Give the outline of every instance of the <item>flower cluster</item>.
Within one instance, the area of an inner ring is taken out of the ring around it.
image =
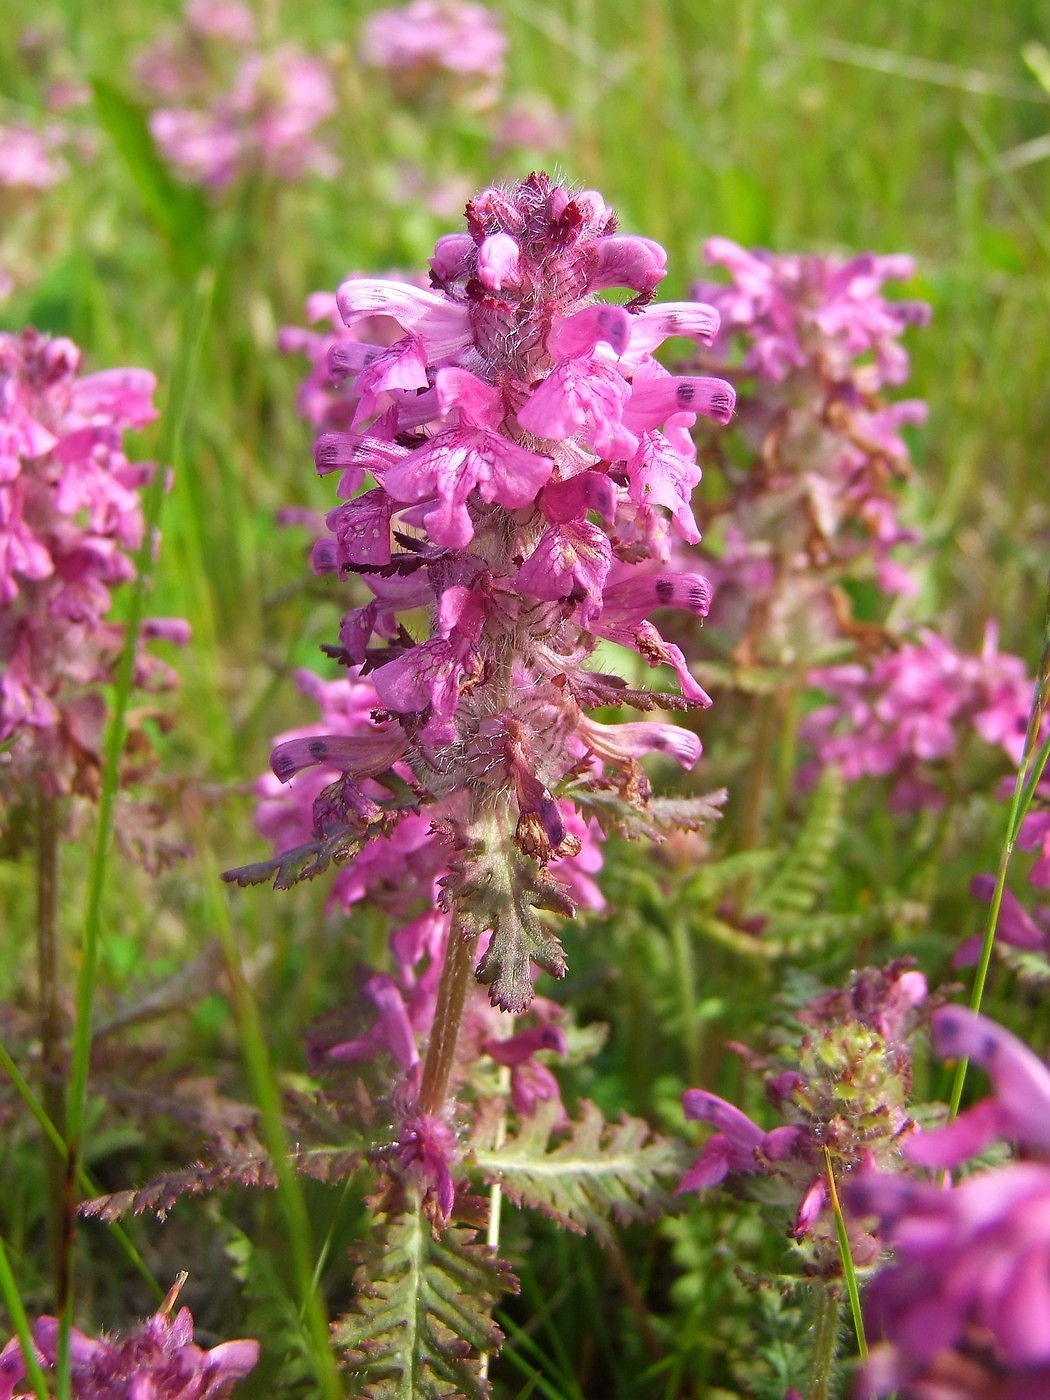
[[[707,261],[728,269],[729,285],[701,282],[694,293],[718,308],[722,323],[720,339],[702,362],[748,382],[740,403],[740,422],[751,455],[745,472],[730,468],[720,551],[709,567],[716,593],[712,617],[736,639],[739,660],[791,666],[808,663],[851,630],[848,603],[838,585],[845,576],[873,573],[880,588],[891,593],[910,590],[910,580],[893,557],[894,548],[912,537],[898,519],[895,482],[908,471],[908,454],[899,428],[924,420],[925,406],[914,400],[888,402],[880,391],[905,379],[908,359],[898,340],[907,327],[925,323],[928,308],[916,302],[887,302],[880,289],[887,280],[911,276],[910,259],[863,254],[845,262],[829,257],[748,252],[723,238],[706,244]],[[734,369],[730,351],[735,339],[746,348],[741,366]]]
[[[386,70],[397,94],[407,100],[440,99],[480,108],[491,106],[499,96],[506,44],[498,16],[486,6],[465,0],[412,0],[407,6],[374,12],[364,25],[360,53],[365,65]]]
[[[944,1128],[915,1133],[903,1149],[913,1163],[933,1169],[951,1167],[983,1150],[996,1138],[1013,1142],[1030,1158],[973,1175],[953,1187],[871,1172],[847,1188],[847,1201],[857,1214],[878,1216],[894,1250],[894,1260],[869,1284],[866,1310],[870,1334],[882,1338],[864,1371],[860,1392],[865,1397],[893,1392],[918,1400],[936,1395],[939,1400],[1025,1400],[1050,1393],[1050,1337],[1046,1325],[1050,1286],[1047,1261],[1050,1250],[1050,1168],[1045,1159],[1050,1143],[1050,1072],[1037,1056],[1002,1027],[959,1007],[944,1007],[933,1018],[934,1047],[942,1057],[969,1059],[987,1069],[996,1092]]]
[[[808,679],[835,699],[807,716],[802,735],[814,748],[818,766],[837,764],[850,782],[864,776],[891,777],[894,781],[893,805],[902,811],[939,800],[939,792],[931,777],[934,765],[949,760],[968,731],[976,733],[985,743],[1001,748],[1015,766],[1020,757],[1030,716],[1034,685],[1022,659],[998,650],[996,627],[988,626],[980,654],[963,654],[933,631],[922,630],[915,642],[906,643],[868,666],[853,664],[813,669]]]
[[[666,819],[638,760],[655,752],[691,768],[701,748],[693,732],[662,722],[600,723],[585,711],[610,704],[679,709],[710,704],[678,648],[667,642],[647,615],[656,607],[682,608],[702,618],[710,595],[704,578],[659,567],[667,530],[698,537],[688,500],[699,473],[688,431],[699,411],[724,422],[732,414],[733,392],[723,381],[668,373],[650,352],[671,334],[709,340],[718,324],[710,309],[693,303],[649,306],[664,269],[664,250],[644,238],[618,236],[611,213],[594,192],[572,195],[539,174],[507,190],[488,189],[467,205],[468,232],[440,239],[431,263],[432,288],[359,277],[343,283],[336,302],[353,337],[334,344],[328,363],[353,382],[337,409],[349,426],[319,434],[315,456],[320,473],[338,472],[341,498],[313,552],[317,571],[361,578],[367,598],[345,615],[333,655],[349,669],[345,681],[303,683],[322,707],[328,730],[283,737],[271,758],[284,798],[267,783],[259,822],[283,855],[230,876],[248,883],[275,872],[279,886],[341,861],[333,894],[347,906],[366,895],[391,915],[397,977],[374,976],[366,990],[379,1021],[339,1053],[350,1059],[372,1044],[389,1050],[404,1079],[395,1094],[403,1168],[415,1152],[443,1217],[450,1189],[434,1164],[451,1158],[446,1123],[413,1121],[419,1049],[434,1016],[434,985],[450,947],[468,939],[494,1007],[521,1013],[533,998],[533,966],[562,976],[566,956],[539,909],[566,916],[601,901],[593,880],[602,828],[659,837]],[[507,1041],[475,1009],[468,1018],[483,1053],[511,1070],[512,1092],[523,1102],[552,1096],[533,1054],[560,1046],[551,1015]],[[678,695],[641,689],[588,664],[602,641],[635,651],[649,666],[669,665],[678,677]],[[677,801],[673,821],[694,828],[714,810],[709,798]],[[370,343],[356,333],[383,318],[399,329]],[[617,286],[632,294],[624,306],[597,297]]]
[[[126,1337],[91,1338],[74,1329],[71,1340],[71,1394],[74,1400],[221,1400],[255,1367],[260,1345],[254,1340],[235,1340],[204,1350],[193,1343],[193,1318],[188,1308],[182,1307],[174,1317],[170,1315],[180,1284],[176,1284],[160,1309]],[[25,1361],[19,1340],[14,1337],[0,1352],[0,1400],[30,1400],[34,1390],[15,1389],[26,1376]],[[33,1331],[36,1359],[48,1378],[54,1375],[57,1362],[59,1323],[54,1317],[40,1317]]]
[[[317,128],[335,112],[335,98],[330,75],[323,61],[290,43],[267,49],[258,41],[251,9],[232,0],[216,6],[208,0],[193,0],[186,6],[184,29],[163,35],[139,57],[136,67],[141,84],[162,103],[151,113],[150,130],[163,155],[186,180],[220,191],[251,172],[294,181],[309,172],[331,178],[339,168],[335,156],[315,135]]]
[[[112,680],[115,661],[123,644],[123,628],[106,620],[113,587],[134,577],[131,555],[142,544],[144,524],[139,491],[153,473],[153,464],[128,462],[122,447],[123,432],[153,420],[154,377],[144,370],[119,369],[81,376],[80,353],[72,342],[28,330],[19,335],[0,335],[0,602],[0,740],[19,737],[6,759],[15,787],[28,780],[56,795],[74,790],[91,796],[97,783],[105,705],[98,687]],[[156,687],[172,680],[168,669],[142,652],[137,659],[136,683]],[[142,635],[184,642],[189,631],[182,621],[154,619],[146,623]]]
[[[782,1056],[766,1076],[766,1094],[784,1121],[769,1131],[763,1130],[736,1107],[704,1089],[686,1090],[684,1105],[686,1118],[710,1123],[718,1129],[680,1183],[679,1192],[709,1188],[731,1175],[761,1178],[760,1198],[795,1211],[791,1234],[804,1245],[809,1269],[824,1276],[837,1276],[841,1268],[838,1242],[829,1202],[829,1170],[840,1180],[864,1166],[899,1167],[902,1144],[914,1127],[907,1110],[911,1086],[910,1037],[917,1023],[916,1010],[926,998],[926,979],[901,959],[884,969],[867,969],[854,975],[845,991],[822,993],[798,1013],[798,1018],[808,1029],[787,1058]],[[851,1251],[858,1266],[873,1263],[882,1245],[865,1231],[851,1230]]]

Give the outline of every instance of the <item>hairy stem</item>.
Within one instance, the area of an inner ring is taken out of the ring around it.
[[[62,1126],[65,1120],[65,1093],[62,1056],[61,970],[57,928],[59,812],[57,798],[40,790],[37,805],[37,953],[39,992],[38,1021],[41,1053],[42,1107],[51,1124]],[[47,1215],[56,1294],[60,1291],[64,1245],[64,1198],[65,1158],[50,1140],[46,1140],[43,1148],[47,1188]]]
[[[420,1098],[420,1111],[426,1114],[438,1114],[443,1107],[453,1066],[472,967],[474,940],[464,935],[457,920],[453,917],[437,998],[434,1022],[423,1070]]]
[[[818,1289],[816,1314],[813,1337],[813,1347],[806,1387],[806,1400],[828,1400],[831,1395],[842,1301],[841,1291],[836,1284],[828,1282]]]

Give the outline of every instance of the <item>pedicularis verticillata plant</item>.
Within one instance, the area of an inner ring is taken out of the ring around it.
[[[516,1032],[505,1016],[529,1009],[537,967],[561,978],[567,958],[551,923],[600,898],[589,878],[603,831],[658,837],[667,829],[694,830],[718,807],[715,798],[654,799],[639,760],[655,752],[692,767],[701,747],[691,730],[650,720],[608,725],[587,713],[605,706],[686,710],[710,704],[679,649],[664,639],[649,613],[672,607],[703,617],[711,594],[702,575],[666,569],[672,530],[691,543],[700,537],[688,501],[700,474],[689,432],[699,414],[727,423],[735,395],[724,380],[668,373],[651,355],[671,335],[709,343],[719,319],[704,303],[650,305],[665,268],[664,250],[647,239],[617,235],[613,214],[595,192],[571,194],[541,174],[508,189],[488,189],[467,205],[467,232],[440,239],[431,262],[431,288],[357,277],[340,287],[337,306],[348,328],[383,317],[401,329],[394,343],[344,338],[333,352],[333,367],[353,380],[351,428],[317,438],[318,471],[339,473],[339,504],[313,554],[317,571],[358,576],[371,598],[346,612],[332,656],[349,669],[345,682],[306,683],[323,705],[329,732],[288,736],[274,749],[272,768],[289,795],[268,791],[261,820],[278,845],[299,838],[293,849],[228,877],[286,885],[339,863],[335,894],[348,905],[366,894],[392,914],[395,975],[373,974],[362,989],[375,1014],[323,1048],[329,1065],[383,1056],[393,1068],[370,1111],[383,1192],[377,1204],[394,1232],[361,1297],[402,1271],[421,1211],[439,1231],[455,1219],[478,1223],[478,1205],[462,1187],[471,1162],[514,1194],[577,1224],[599,1219],[601,1205],[637,1206],[675,1161],[633,1124],[606,1130],[596,1110],[567,1126],[555,1083],[535,1055],[568,1049],[560,1010],[541,998],[530,1027]],[[651,667],[669,666],[679,682],[673,693],[627,685],[595,653],[604,642],[633,650]],[[421,1358],[376,1361],[374,1336],[348,1323],[341,1335],[366,1366],[452,1365],[440,1328]],[[575,1167],[539,1186],[528,1168],[559,1124],[575,1136]],[[615,1138],[621,1165],[588,1195],[586,1158],[598,1160]],[[519,1170],[499,1159],[510,1112]],[[476,1320],[458,1337],[489,1348],[494,1334]],[[471,989],[471,974],[489,990],[490,1007]],[[625,288],[626,305],[600,297]]]

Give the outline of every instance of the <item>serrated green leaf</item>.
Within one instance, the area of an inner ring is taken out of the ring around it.
[[[571,1230],[608,1239],[610,1218],[625,1221],[646,1217],[669,1203],[661,1178],[676,1177],[685,1169],[687,1155],[682,1143],[653,1135],[646,1121],[624,1115],[618,1123],[608,1123],[597,1106],[585,1100],[580,1103],[581,1116],[565,1139],[551,1147],[561,1109],[555,1100],[544,1104],[499,1149],[491,1145],[474,1149],[472,1162],[490,1184],[498,1182],[511,1202],[536,1208]]]
[[[341,1318],[333,1330],[333,1342],[347,1350],[350,1367],[366,1384],[360,1394],[373,1400],[439,1400],[456,1395],[481,1400],[490,1393],[487,1381],[480,1375],[480,1355],[497,1351],[504,1337],[490,1315],[499,1296],[518,1287],[509,1269],[487,1246],[475,1244],[474,1231],[453,1226],[436,1239],[430,1225],[417,1209],[391,1219],[362,1250],[362,1262],[355,1277],[354,1312]]]
[[[806,819],[795,843],[780,866],[749,905],[748,915],[802,914],[814,908],[825,890],[829,868],[842,833],[845,783],[837,767],[828,767],[823,772],[815,790]]]

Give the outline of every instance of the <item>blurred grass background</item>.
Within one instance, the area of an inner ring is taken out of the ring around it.
[[[263,31],[325,53],[335,63],[341,107],[330,138],[343,170],[333,181],[251,182],[214,201],[175,182],[141,145],[130,59],[178,9],[114,0],[107,7],[8,0],[0,30],[0,122],[39,115],[46,80],[59,74],[95,80],[96,105],[70,117],[95,131],[99,153],[30,208],[5,210],[6,239],[17,237],[34,274],[0,309],[3,329],[31,322],[82,344],[91,369],[138,363],[157,373],[162,413],[186,307],[201,276],[216,279],[198,384],[163,521],[163,543],[150,612],[187,616],[195,629],[164,750],[165,769],[196,780],[182,812],[207,860],[192,858],[158,882],[112,880],[102,961],[108,1005],[182,966],[211,940],[214,868],[250,860],[259,849],[248,799],[233,800],[223,785],[246,786],[265,765],[274,733],[308,720],[290,678],[296,665],[324,666],[317,647],[337,631],[339,589],[309,574],[305,531],[277,527],[276,512],[288,504],[330,509],[334,494],[312,471],[311,432],[294,411],[303,361],[276,353],[276,328],[301,321],[308,292],[335,287],[348,270],[419,270],[457,214],[432,211],[409,187],[421,180],[463,196],[541,164],[572,183],[601,190],[626,229],[660,240],[670,255],[664,297],[682,296],[702,269],[702,242],[715,234],[778,251],[911,252],[919,265],[912,294],[933,304],[932,326],[911,336],[911,393],[929,401],[930,420],[912,439],[917,470],[910,500],[928,551],[919,614],[974,649],[989,614],[1001,619],[1003,646],[1036,661],[1050,530],[1050,340],[1045,331],[1050,303],[1050,102],[1045,5],[1024,0],[978,9],[937,0],[831,7],[812,0],[614,3],[495,3],[509,38],[506,97],[544,97],[570,124],[559,149],[493,154],[487,118],[447,106],[411,113],[354,56],[367,4],[263,5]],[[679,1258],[697,1256],[691,1284],[663,1282],[652,1239],[633,1234],[624,1245],[640,1296],[662,1297],[678,1323],[658,1365],[637,1310],[603,1332],[607,1263],[597,1250],[545,1233],[524,1274],[526,1304],[509,1318],[526,1327],[497,1371],[507,1395],[708,1395],[703,1330],[736,1288],[727,1265],[706,1280],[704,1259],[730,1257],[729,1238],[751,1228],[719,1205],[678,1239]],[[234,897],[234,917],[277,1067],[299,1069],[303,1025],[344,987],[351,964],[381,942],[365,914],[355,915],[356,946],[347,955],[345,921],[326,916],[323,888]],[[652,954],[643,934],[610,927],[600,941],[573,938],[574,992],[613,1022],[609,1052],[578,1086],[607,1108],[675,1114],[684,1034],[671,1009],[639,999],[640,978],[605,975],[610,948],[636,970]],[[224,995],[203,986],[167,1055],[206,1071],[234,1059],[236,1032]],[[31,872],[5,865],[0,892],[9,913],[2,944],[12,998],[31,996],[32,972],[19,924],[31,895]],[[95,1146],[114,1183],[149,1172],[156,1149],[132,1128]],[[309,1193],[319,1231],[353,1232],[354,1210],[335,1223],[323,1192]],[[735,974],[723,968],[698,1016],[723,1017]],[[82,851],[67,852],[66,921],[75,930]],[[225,1332],[230,1293],[213,1291],[212,1323]],[[8,1210],[29,1231],[32,1184]],[[109,1321],[103,1268],[94,1279],[99,1312]],[[763,1325],[773,1340],[793,1323],[772,1313]],[[247,1207],[223,1202],[229,1221],[243,1220]],[[564,1296],[544,1299],[543,1270]],[[194,1270],[203,1289],[212,1263]]]

